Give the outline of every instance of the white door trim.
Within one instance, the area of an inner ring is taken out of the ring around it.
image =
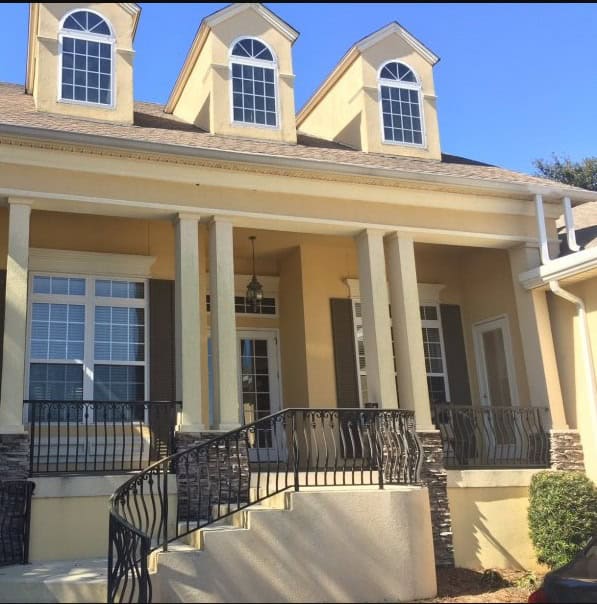
[[[496,317],[491,318],[478,322],[473,325],[473,338],[480,399],[481,405],[486,406],[491,405],[487,380],[487,367],[482,340],[482,336],[485,332],[497,329],[501,329],[503,334],[504,348],[510,391],[512,406],[516,407],[520,405],[513,354],[511,334],[507,315],[501,315]]]

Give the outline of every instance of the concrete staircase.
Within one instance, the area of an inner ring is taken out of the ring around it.
[[[273,496],[259,504],[235,513],[220,523],[195,532],[174,543],[167,553],[155,552],[151,560],[153,599],[158,602],[358,602],[403,601],[433,597],[436,592],[435,571],[427,490],[419,487],[389,487],[381,491],[376,487],[303,488],[299,493],[291,491]]]

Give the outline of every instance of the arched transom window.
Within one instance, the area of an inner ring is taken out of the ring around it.
[[[232,117],[235,122],[277,127],[276,86],[276,66],[274,56],[268,47],[260,41],[252,38],[244,38],[235,43],[231,51],[232,93]]]
[[[114,40],[110,26],[99,14],[86,10],[79,10],[69,14],[65,19],[60,32],[61,50],[61,70],[60,99],[70,101],[111,106],[113,102],[113,50]]]
[[[419,145],[423,145],[423,124],[421,112],[420,91],[420,84],[414,72],[407,66],[399,62],[388,62],[381,68],[379,76],[382,121],[383,125],[383,138],[385,142],[389,142]]]

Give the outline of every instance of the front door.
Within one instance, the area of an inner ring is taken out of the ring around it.
[[[473,328],[481,404],[488,407],[497,407],[489,413],[484,414],[486,431],[489,436],[487,446],[491,449],[485,453],[490,457],[494,455],[502,459],[514,457],[517,451],[515,414],[510,412],[508,407],[518,406],[514,368],[508,322],[505,316],[475,324]]]
[[[239,361],[239,398],[241,402],[241,411],[244,424],[250,424],[280,410],[280,385],[278,363],[278,339],[276,330],[238,330],[237,334]],[[268,429],[262,429],[251,435],[250,442],[252,449],[260,449],[251,452],[251,457],[265,458],[277,455],[274,451],[277,447],[275,431]]]

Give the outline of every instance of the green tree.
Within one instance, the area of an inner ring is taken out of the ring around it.
[[[583,188],[597,192],[597,157],[587,157],[578,162],[573,162],[567,157],[561,158],[552,153],[552,160],[537,159],[533,163],[537,171],[537,175],[561,182],[566,184]]]

